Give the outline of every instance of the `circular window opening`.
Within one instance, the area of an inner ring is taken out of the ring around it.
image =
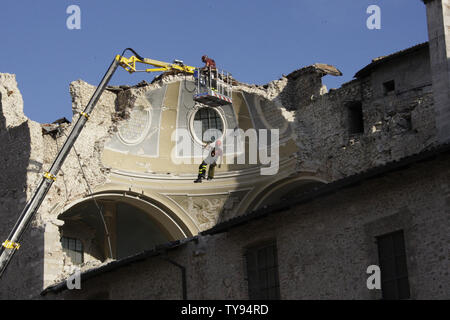
[[[223,133],[223,128],[224,126],[223,121],[220,115],[216,109],[209,107],[204,107],[199,109],[196,113],[194,117],[194,121],[193,126],[195,134],[201,141],[205,143],[217,139],[221,137]]]
[[[151,121],[151,116],[149,110],[142,110],[138,109],[132,111],[129,119],[121,124],[118,129],[118,135],[121,140],[126,144],[133,145],[141,143],[145,138],[149,132]]]

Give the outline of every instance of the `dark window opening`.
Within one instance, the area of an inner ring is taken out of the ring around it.
[[[412,129],[412,123],[411,116],[410,114],[406,114],[401,117],[400,118],[397,122],[397,125],[403,130],[407,131],[411,131]]]
[[[216,140],[222,135],[223,129],[223,123],[221,118],[218,112],[214,108],[208,107],[200,108],[196,113],[194,119],[194,130],[197,137],[204,142],[210,142],[213,135]]]
[[[254,300],[276,300],[280,299],[278,272],[277,252],[275,243],[270,243],[262,246],[254,247],[247,249],[245,255],[247,267],[247,275],[249,295],[249,299]]]
[[[384,94],[387,95],[395,91],[395,81],[393,80],[391,80],[384,83],[383,82]]]
[[[73,264],[78,265],[83,263],[84,261],[83,246],[82,242],[78,239],[70,238],[66,237],[62,237],[61,241],[63,249],[63,250],[70,258]]]
[[[348,113],[349,133],[352,134],[359,134],[364,133],[364,121],[363,116],[362,103],[360,102],[353,102],[348,105]]]
[[[377,237],[378,248],[380,269],[381,271],[381,283],[383,299],[387,299],[391,300],[396,299],[410,299],[410,290],[408,276],[406,255],[403,231],[396,232]]]

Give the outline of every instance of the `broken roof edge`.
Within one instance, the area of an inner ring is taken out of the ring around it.
[[[361,69],[354,75],[354,78],[359,78],[363,77],[367,75],[374,69],[380,65],[393,60],[416,52],[429,47],[429,42],[427,41],[399,51],[393,53],[385,56],[382,56],[372,59],[372,62]]]
[[[450,142],[433,146],[415,154],[398,159],[372,168],[315,188],[290,201],[286,201],[252,211],[248,213],[220,223],[210,229],[199,233],[199,235],[191,238],[171,242],[158,246],[152,250],[148,250],[120,260],[116,260],[103,265],[98,266],[85,271],[81,275],[82,281],[116,269],[126,265],[160,255],[167,251],[184,245],[197,239],[202,236],[210,236],[226,232],[231,229],[268,216],[267,215],[285,212],[293,207],[305,204],[322,197],[330,195],[345,188],[352,187],[364,181],[372,179],[400,170],[405,169],[414,164],[435,159],[438,155],[450,154]],[[40,293],[43,296],[50,292],[57,293],[61,292],[67,289],[67,280],[63,280],[56,284],[49,286]]]
[[[322,63],[316,63],[312,65],[311,65],[295,70],[287,75],[286,77],[291,80],[295,80],[296,79],[302,75],[308,73],[317,73],[322,75],[322,76],[326,75],[341,76],[343,75],[342,72],[335,67],[331,65]]]
[[[115,93],[133,88],[137,88],[149,86],[155,84],[162,85],[162,84],[174,81],[185,80],[193,75],[180,71],[174,72],[172,71],[163,73],[154,77],[150,83],[144,80],[135,85],[108,86],[107,90]],[[376,67],[382,64],[403,56],[410,54],[428,47],[430,43],[427,41],[385,56],[380,56],[371,60],[373,61],[358,71],[354,76],[355,80],[367,75]],[[314,64],[300,68],[291,72],[287,75],[282,75],[289,80],[294,80],[305,74],[312,73],[316,73],[322,76],[328,75],[337,76],[341,76],[344,74],[338,69],[335,66],[323,63],[314,63]],[[264,87],[272,82],[278,80],[275,79],[264,85],[260,85],[242,82],[239,81],[233,78],[233,85],[237,86],[260,87]]]
[[[167,83],[183,80],[193,79],[193,75],[180,71],[175,72],[166,72],[156,76],[149,82],[144,80],[134,85],[122,85],[114,86],[110,85],[105,89],[111,92],[116,93],[130,89],[136,88],[147,87],[155,84],[160,85]],[[322,63],[314,63],[314,64],[307,66],[301,68],[293,71],[287,75],[283,75],[283,78],[294,80],[304,74],[313,73],[321,74],[323,76],[327,75],[342,76],[342,72],[334,66]],[[275,79],[263,85],[260,85],[252,83],[241,82],[232,77],[232,84],[235,86],[258,87],[264,87],[275,81],[279,81],[281,79]]]

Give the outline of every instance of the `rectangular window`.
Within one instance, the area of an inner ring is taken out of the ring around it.
[[[77,239],[65,237],[62,237],[61,241],[63,249],[64,252],[69,256],[72,261],[72,263],[78,265],[83,263],[84,262],[83,251],[83,246],[81,241]]]
[[[254,300],[276,300],[280,299],[278,273],[277,252],[275,243],[269,243],[267,244],[247,249],[245,256],[247,267],[247,272],[249,295],[249,299]]]
[[[380,269],[381,271],[381,282],[383,299],[410,299],[410,292],[408,276],[406,255],[403,231],[399,231],[377,237],[378,248]]]
[[[384,94],[387,95],[391,93],[395,92],[395,81],[393,80],[385,82],[383,84],[384,91]]]
[[[360,134],[364,133],[364,121],[363,116],[362,103],[359,101],[355,102],[353,102],[348,104],[348,116],[349,130],[349,134]]]

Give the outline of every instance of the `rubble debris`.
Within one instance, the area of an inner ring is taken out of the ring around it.
[[[70,121],[68,120],[64,117],[64,118],[59,119],[50,124],[42,124],[41,127],[42,125],[43,134],[46,135],[46,134],[50,135],[54,138],[61,135],[63,130],[63,129],[67,127],[67,124],[70,124]]]
[[[341,71],[340,71],[335,67],[331,65],[320,63],[315,63],[315,64],[296,70],[287,75],[287,78],[291,80],[295,80],[296,79],[302,75],[308,73],[317,73],[322,75],[322,76],[326,75],[341,76],[343,75]]]

